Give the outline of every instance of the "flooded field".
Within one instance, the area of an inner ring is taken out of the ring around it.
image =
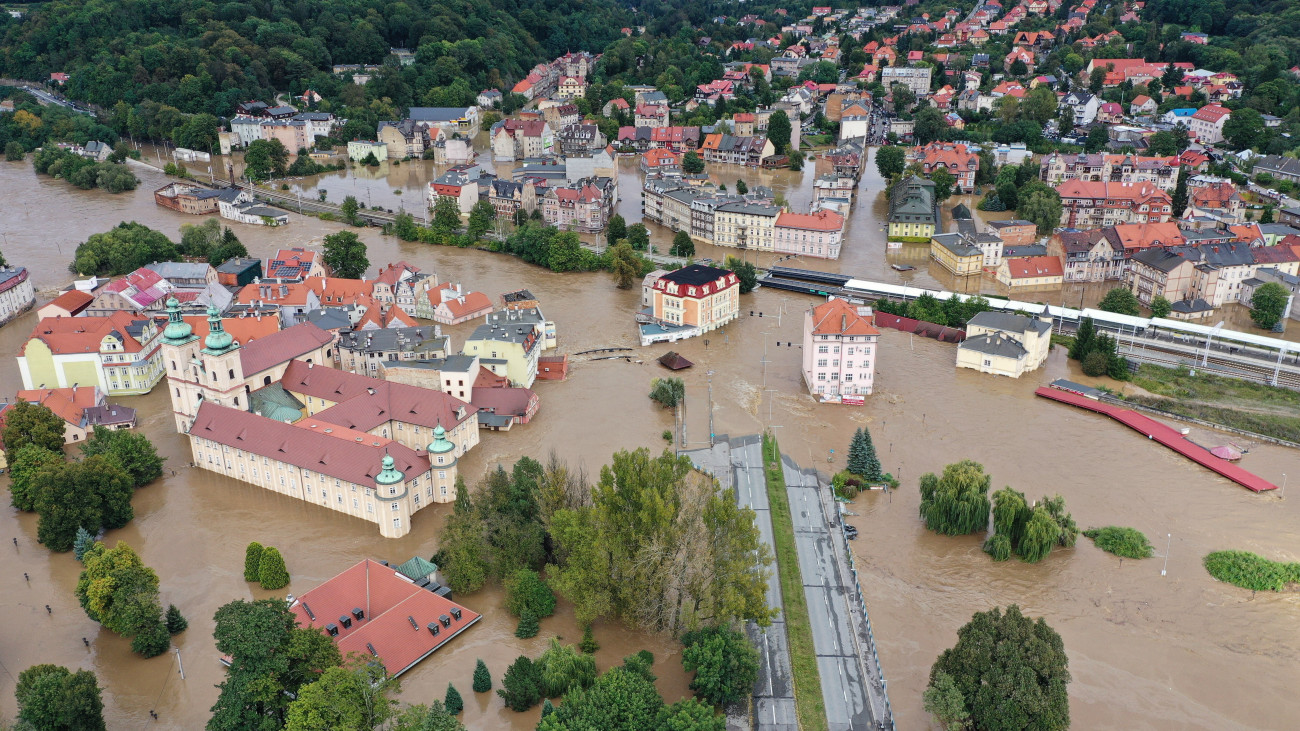
[[[1061,632],[1072,664],[1071,709],[1075,728],[1194,729],[1278,729],[1292,727],[1300,711],[1293,689],[1300,678],[1300,594],[1256,595],[1214,582],[1199,565],[1204,553],[1225,547],[1252,550],[1277,559],[1300,560],[1300,517],[1295,500],[1249,493],[1103,418],[1033,397],[1034,388],[1060,376],[1084,380],[1057,351],[1044,369],[1016,381],[955,370],[953,346],[885,331],[875,393],[861,409],[817,405],[804,393],[798,374],[802,314],[812,299],[763,289],[742,301],[746,316],[723,332],[670,346],[698,364],[685,373],[689,446],[707,443],[711,423],[718,434],[747,434],[772,426],[786,453],[803,463],[838,470],[853,428],[870,425],[885,468],[902,476],[904,487],[894,495],[865,494],[852,505],[862,537],[853,543],[900,729],[927,728],[920,700],[931,663],[973,612],[1014,601]],[[201,728],[222,676],[211,637],[213,611],[230,600],[270,595],[242,581],[243,548],[252,539],[281,548],[294,579],[286,591],[300,593],[366,556],[398,561],[435,552],[446,508],[424,510],[403,540],[382,540],[373,525],[296,503],[286,511],[277,496],[185,466],[187,452],[165,413],[162,389],[122,403],[141,409],[142,425],[176,472],[135,495],[136,520],[108,537],[132,544],[161,577],[163,601],[176,603],[190,619],[190,629],[178,638],[187,677],[181,682],[171,655],[142,661],[120,640],[88,620],[72,594],[79,566],[70,554],[52,555],[35,542],[35,517],[0,508],[0,550],[13,551],[0,575],[0,608],[10,622],[0,636],[0,715],[13,717],[13,679],[29,664],[51,662],[95,670],[104,689],[110,728],[142,727],[154,708],[162,728]],[[555,275],[506,256],[408,243],[365,229],[372,266],[401,259],[495,297],[516,287],[530,287],[558,326],[561,353],[616,346],[635,347],[631,361],[575,361],[569,381],[536,385],[543,404],[535,421],[506,433],[489,433],[461,464],[470,476],[525,455],[544,458],[551,450],[594,475],[615,449],[665,446],[660,435],[674,420],[645,397],[667,345],[639,349],[631,319],[640,290],[618,290],[605,273]],[[979,537],[945,538],[925,532],[917,515],[917,477],[965,457],[984,462],[997,488],[1008,484],[1033,496],[1061,493],[1080,526],[1130,525],[1146,532],[1161,554],[1172,533],[1167,576],[1160,576],[1161,560],[1123,561],[1097,551],[1087,539],[1037,565],[995,564],[979,550]],[[165,178],[145,171],[138,191],[121,195],[81,191],[33,173],[29,163],[0,163],[0,230],[7,259],[32,269],[37,288],[52,289],[68,282],[67,263],[78,242],[121,221],[136,220],[172,235],[193,219],[153,205],[152,192]],[[579,636],[568,607],[543,622],[539,638],[517,641],[497,590],[457,598],[486,615],[483,622],[404,676],[402,701],[417,703],[441,697],[448,681],[455,682],[467,701],[465,721],[472,728],[533,728],[537,713],[513,714],[496,698],[467,691],[475,658],[483,657],[497,678],[517,653],[537,654],[553,634],[575,642]],[[909,283],[949,287],[915,251],[885,251],[880,183],[868,168],[841,262],[798,261],[799,265],[899,281],[889,262],[913,256]],[[304,183],[304,194],[369,190],[377,206],[410,205],[435,170],[417,162],[368,178],[336,173]],[[598,624],[601,668],[642,647],[656,653],[660,688],[670,702],[688,693],[675,640]],[[296,216],[281,229],[234,226],[252,254],[264,257],[277,247],[317,243],[339,225]],[[1276,482],[1300,469],[1295,451],[1258,445],[1242,465]],[[743,171],[747,181],[774,186],[799,206],[810,196],[811,164],[803,173]],[[622,162],[620,210],[631,223],[639,219],[639,184],[633,160]],[[15,354],[36,320],[31,314],[0,329],[0,353]],[[0,367],[0,396],[22,387],[12,359]],[[449,328],[455,347],[473,326]],[[1222,444],[1226,437],[1194,432],[1201,443]],[[732,188],[736,174],[723,170],[718,178]],[[652,226],[665,248],[667,232]]]

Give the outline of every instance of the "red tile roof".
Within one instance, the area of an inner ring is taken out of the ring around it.
[[[95,386],[47,389],[19,390],[16,396],[18,400],[44,405],[66,422],[78,426],[82,424],[85,409],[99,405],[101,393]]]
[[[1039,256],[1035,257],[1017,257],[1004,260],[1009,270],[1010,279],[1049,277],[1054,276],[1058,277],[1063,276],[1062,264],[1059,257],[1051,256]]]
[[[840,299],[832,299],[812,309],[812,318],[813,334],[826,335],[879,335],[870,318],[860,315],[857,308]]]
[[[315,418],[349,428],[367,432],[388,421],[393,420],[432,428],[440,424],[449,432],[475,412],[473,407],[443,392],[354,374],[328,367],[311,367],[300,361],[291,362],[281,380],[282,387],[291,392],[314,396],[333,402],[337,405],[316,413]],[[462,408],[464,416],[458,419],[457,411]]]
[[[844,219],[843,215],[833,211],[823,209],[815,213],[803,214],[784,212],[778,214],[775,226],[780,227],[795,228],[822,231],[840,231],[844,225]]]
[[[383,663],[390,679],[400,675],[479,620],[481,615],[415,584],[392,568],[366,559],[298,597],[290,609],[301,626],[323,629],[331,623],[339,627],[335,642],[344,657],[354,652],[363,657],[371,654],[371,647]],[[438,623],[439,634],[433,635],[427,627],[432,623]],[[362,609],[363,619],[353,619],[352,609]],[[344,628],[339,619],[346,615],[352,626]],[[445,615],[450,626],[442,626],[440,619]],[[453,618],[452,610],[459,610],[460,619]]]
[[[239,351],[242,371],[246,378],[274,366],[297,358],[333,341],[335,336],[312,323],[302,323],[292,327],[255,340],[241,347]]]
[[[93,295],[76,289],[72,289],[62,294],[50,302],[44,307],[56,307],[61,309],[71,315],[76,315],[85,309],[94,299]]]
[[[489,297],[484,293],[476,291],[464,292],[462,297],[447,297],[441,300],[440,304],[445,305],[455,319],[468,316],[474,316],[491,312],[492,308],[492,303]]]
[[[232,336],[235,342],[241,345],[246,345],[257,339],[271,335],[280,331],[280,319],[274,315],[265,316],[237,317],[226,317],[222,318],[223,329]],[[184,321],[192,327],[193,334],[201,339],[205,338],[209,333],[209,322],[207,316],[197,315],[188,315],[183,317]]]
[[[1216,104],[1204,106],[1196,112],[1191,118],[1212,123],[1217,123],[1222,117],[1231,115],[1231,110]]]
[[[40,339],[55,354],[86,353],[98,353],[103,339],[113,333],[122,342],[123,352],[136,353],[142,350],[141,344],[133,337],[127,334],[128,327],[134,322],[143,320],[141,316],[122,311],[103,317],[62,317],[41,319],[32,331],[29,339]],[[20,355],[26,351],[24,345]]]
[[[387,454],[394,459],[396,468],[410,480],[431,470],[428,458],[395,441],[339,426],[317,416],[294,424],[289,424],[248,412],[204,401],[200,406],[189,432],[193,436],[258,455],[276,459],[294,466],[367,487],[377,487],[375,479],[382,469],[382,459]],[[323,366],[317,370],[334,370]]]

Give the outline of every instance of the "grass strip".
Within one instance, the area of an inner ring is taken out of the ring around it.
[[[1205,568],[1215,579],[1244,588],[1259,591],[1283,591],[1289,583],[1300,583],[1300,563],[1292,563],[1271,561],[1256,554],[1243,551],[1230,550],[1210,553],[1204,559]]]
[[[828,728],[808,610],[796,548],[790,506],[779,455],[779,448],[774,437],[763,435],[763,457],[775,552],[783,601],[783,609],[791,659],[797,717],[801,731],[823,731]]]
[[[1216,406],[1167,398],[1131,395],[1124,397],[1126,401],[1161,410],[1177,416],[1201,420],[1231,428],[1293,442],[1300,442],[1300,416],[1291,416],[1250,411],[1228,406]]]
[[[1193,376],[1188,368],[1167,368],[1144,363],[1131,380],[1134,384],[1154,394],[1177,399],[1187,399],[1231,406],[1254,406],[1267,405],[1300,416],[1300,392],[1202,372]]]
[[[1151,557],[1154,553],[1154,549],[1144,534],[1130,527],[1108,526],[1101,528],[1093,528],[1083,531],[1084,535],[1093,540],[1098,548],[1118,556],[1135,559],[1142,559]]]

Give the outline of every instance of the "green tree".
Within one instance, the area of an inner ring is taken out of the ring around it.
[[[608,247],[614,247],[620,240],[627,238],[627,226],[625,220],[621,214],[615,213],[610,219],[606,229],[606,243]]]
[[[82,447],[82,452],[87,457],[101,455],[113,459],[130,475],[134,487],[139,488],[162,476],[163,458],[159,457],[153,444],[144,434],[123,430],[115,430],[97,426]]]
[[[169,633],[173,635],[178,634],[184,631],[188,628],[188,622],[177,607],[173,604],[169,604],[168,608],[165,615],[165,625]]]
[[[258,579],[262,588],[268,590],[278,590],[288,585],[290,577],[280,552],[275,547],[267,546],[262,549],[259,566]]]
[[[216,612],[214,635],[218,652],[229,657],[231,661],[207,726],[210,731],[240,731],[247,729],[273,731],[284,727],[290,702],[303,686],[320,678],[324,670],[341,665],[339,650],[333,640],[319,630],[297,627],[295,617],[281,598],[255,601],[238,600],[225,605]]]
[[[1162,296],[1158,295],[1152,299],[1150,310],[1153,318],[1167,318],[1171,311],[1172,303]]]
[[[639,223],[628,226],[627,236],[627,240],[631,247],[636,251],[646,251],[649,247],[649,234],[648,230],[644,224]]]
[[[678,231],[675,235],[670,250],[670,255],[684,257],[693,257],[695,253],[695,246],[693,241],[688,233],[684,231]]]
[[[64,431],[65,425],[63,419],[47,407],[41,404],[19,400],[6,411],[3,429],[0,433],[0,439],[7,451],[16,451],[28,445],[33,445],[55,453],[62,453],[64,442]]]
[[[940,674],[947,674],[960,693],[973,728],[1062,730],[1070,727],[1067,688],[1069,681],[1068,660],[1060,635],[1040,618],[1035,622],[1022,615],[1018,606],[1011,604],[1004,613],[998,608],[975,614],[970,622],[958,630],[958,644],[943,652],[932,667],[929,687],[939,689]],[[950,702],[945,707],[952,708],[956,703]]]
[[[639,672],[625,666],[612,668],[606,672],[587,690],[570,692],[552,714],[546,716],[538,726],[538,731],[578,731],[582,729],[600,729],[604,731],[640,731],[644,729],[663,729],[656,723],[663,708],[663,702],[652,681]]]
[[[208,259],[209,263],[215,266],[233,258],[247,258],[249,254],[246,248],[239,240],[230,228],[226,227],[223,231],[221,242],[217,247],[213,249]]]
[[[477,693],[489,692],[492,688],[492,682],[490,673],[486,665],[483,660],[478,659],[474,671],[472,685],[472,690]]]
[[[1141,312],[1141,307],[1137,298],[1130,289],[1122,287],[1116,287],[1109,290],[1096,307],[1104,311],[1133,316],[1139,316]]]
[[[1108,63],[1107,65],[1095,67],[1089,74],[1089,81],[1088,88],[1091,93],[1095,95],[1100,93],[1103,87],[1108,70],[1114,65]]]
[[[726,731],[726,718],[717,714],[712,706],[692,698],[683,700],[660,709],[655,727],[664,731]]]
[[[847,466],[849,471],[863,478],[869,482],[875,482],[882,479],[881,466],[878,458],[868,428],[862,427],[856,431],[850,443]]]
[[[219,218],[207,218],[200,224],[184,224],[180,227],[181,239],[179,250],[184,256],[208,259],[214,249],[221,244],[222,228]]]
[[[890,145],[877,148],[875,152],[875,160],[878,172],[883,179],[888,180],[903,173],[906,166],[906,154],[903,147]]]
[[[31,728],[43,731],[103,731],[106,727],[103,717],[102,695],[93,671],[83,670],[74,673],[65,667],[49,664],[31,666],[20,673],[15,691],[19,721]]]
[[[728,255],[725,262],[724,267],[735,273],[739,282],[739,294],[747,294],[756,288],[758,279],[756,265],[747,261],[743,261],[733,256]]]
[[[942,202],[951,197],[956,182],[956,178],[944,168],[939,168],[930,174],[930,179],[934,184],[934,195],[936,201]]]
[[[48,483],[48,479],[41,476],[44,471],[63,465],[65,461],[62,451],[54,452],[35,444],[27,444],[15,450],[8,451],[10,480],[11,503],[16,509],[29,512],[36,510],[37,497],[42,486]]]
[[[84,561],[85,554],[95,543],[94,537],[84,528],[78,528],[74,541],[73,548],[74,556],[79,562]]]
[[[445,694],[443,704],[449,714],[458,715],[464,710],[464,703],[460,694],[453,684],[449,683]]]
[[[797,151],[791,151],[789,158],[788,168],[793,171],[801,171],[803,168],[805,158],[801,152]]]
[[[1291,296],[1289,292],[1281,285],[1274,282],[1268,282],[1257,287],[1251,299],[1251,317],[1257,326],[1266,329],[1272,329],[1281,321]]]
[[[536,660],[536,664],[543,696],[549,698],[559,697],[570,691],[589,687],[598,676],[595,660],[591,655],[579,652],[574,646],[561,644],[557,638],[551,638],[547,650]]]
[[[475,203],[470,212],[467,227],[467,235],[473,242],[479,239],[491,229],[496,216],[496,210],[489,201],[482,199]]]
[[[696,673],[690,686],[702,700],[715,706],[720,706],[736,702],[752,694],[758,675],[758,652],[745,635],[725,627],[710,627],[685,634],[682,639],[685,648],[682,657],[684,670]]]
[[[439,196],[435,202],[431,224],[431,228],[436,238],[435,243],[444,244],[449,243],[453,234],[458,230],[461,224],[460,210],[456,200],[448,196]]]
[[[1082,370],[1084,374],[1093,377],[1098,377],[1106,375],[1108,368],[1108,359],[1105,353],[1095,350],[1088,353],[1082,360]]]
[[[340,207],[340,214],[349,225],[359,226],[364,222],[358,217],[359,209],[359,203],[355,196],[346,196]]]
[[[1017,214],[1020,218],[1035,222],[1038,235],[1048,235],[1060,224],[1063,209],[1059,195],[1054,189],[1032,191],[1027,197],[1022,189],[1018,196]]]
[[[1094,124],[1090,128],[1084,144],[1085,151],[1089,153],[1095,153],[1103,150],[1109,145],[1109,134],[1107,126],[1099,124]]]
[[[420,237],[420,232],[419,227],[415,222],[414,216],[408,212],[402,211],[395,216],[391,232],[403,241],[417,241]]]
[[[270,140],[254,140],[248,146],[245,153],[245,174],[250,178],[256,181],[282,177],[287,173],[289,151],[278,138]]]
[[[929,530],[948,535],[962,535],[985,530],[990,512],[988,493],[992,478],[984,473],[982,465],[968,459],[945,466],[941,477],[929,472],[920,479],[921,497],[920,514]]]
[[[100,456],[92,456],[78,462],[52,466],[41,472],[37,478],[41,483],[34,503],[39,517],[37,530],[38,538],[49,550],[61,552],[72,549],[78,528],[84,528],[93,534],[104,528],[113,529],[123,527],[135,516],[130,502],[133,491],[132,479],[114,460]]]
[[[396,701],[387,696],[397,683],[388,679],[382,664],[355,656],[344,666],[325,669],[318,679],[302,687],[288,707],[285,731],[332,731],[336,729],[370,730],[379,728],[395,714]]]
[[[744,195],[748,193],[748,187],[745,181],[739,178],[736,182],[736,192],[741,195]]]
[[[1248,107],[1243,107],[1232,112],[1223,126],[1223,137],[1233,148],[1239,150],[1250,149],[1260,146],[1266,138],[1266,130],[1263,118],[1259,111]]]
[[[768,122],[767,137],[772,143],[775,149],[775,155],[786,155],[790,148],[792,129],[789,117],[785,113],[777,111],[771,115]]]
[[[6,161],[24,161],[26,154],[26,150],[20,142],[16,141],[9,141],[4,148],[5,157]]]
[[[409,707],[400,712],[387,728],[387,731],[465,731],[465,726],[440,701],[433,701],[430,706],[418,705]]]
[[[84,567],[77,584],[76,593],[88,616],[111,631],[133,640],[132,649],[149,658],[165,652],[171,642],[164,626],[159,630],[162,623],[157,574],[143,564],[138,555],[124,542],[120,542],[110,550],[101,543],[94,543],[83,556]]]
[[[1262,224],[1267,224],[1274,223],[1275,219],[1274,214],[1274,206],[1266,206],[1263,213],[1260,218],[1259,223]]]
[[[351,279],[359,279],[369,266],[366,244],[352,231],[341,231],[325,236],[323,242],[323,261],[333,272],[336,277]]]
[[[517,712],[525,711],[540,702],[542,698],[540,674],[532,660],[521,654],[509,667],[502,680],[502,688],[497,690],[497,694],[502,697],[507,707]]]
[[[1167,157],[1176,155],[1180,152],[1177,147],[1177,143],[1172,133],[1168,131],[1159,131],[1152,135],[1148,143],[1148,151],[1155,156]]]
[[[537,615],[527,608],[520,617],[515,634],[516,638],[525,639],[534,637],[539,633],[540,629],[539,621]]]
[[[1021,114],[1041,125],[1045,125],[1049,121],[1057,116],[1058,102],[1056,95],[1052,88],[1046,85],[1039,85],[1029,91],[1020,107]]]
[[[556,272],[581,271],[586,267],[580,239],[577,233],[573,231],[562,231],[554,234],[549,251],[546,264],[551,271]]]
[[[684,173],[693,175],[703,173],[705,164],[702,158],[695,151],[689,151],[682,157],[682,168]]]
[[[1068,355],[1070,359],[1081,360],[1092,350],[1096,330],[1094,320],[1090,317],[1082,318],[1076,331],[1074,342],[1071,346]]]
[[[684,382],[680,378],[669,377],[652,379],[649,397],[666,408],[675,408],[683,401],[685,394]]]
[[[965,731],[969,726],[969,716],[963,696],[952,677],[945,672],[940,671],[933,674],[933,680],[923,693],[923,707],[926,712],[934,716],[946,731]]]
[[[610,267],[616,278],[618,289],[628,289],[633,286],[641,272],[641,261],[626,240],[621,240],[609,249],[609,257]]]
[[[512,615],[521,617],[530,610],[536,618],[548,617],[554,613],[556,602],[555,595],[545,581],[532,569],[521,568],[508,577],[504,583],[506,598],[505,606]]]
[[[1181,218],[1187,208],[1189,197],[1188,198],[1187,182],[1190,174],[1188,166],[1181,166],[1179,172],[1174,193],[1171,201],[1172,205],[1171,210],[1172,216],[1176,218]]]
[[[244,571],[244,581],[249,582],[258,581],[259,579],[262,554],[264,549],[260,543],[256,542],[250,542],[246,548]]]
[[[948,126],[943,118],[943,113],[935,107],[926,105],[915,114],[913,135],[917,142],[923,145],[941,139]]]

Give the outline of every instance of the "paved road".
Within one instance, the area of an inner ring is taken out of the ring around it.
[[[793,522],[797,549],[829,728],[833,731],[877,729],[878,721],[887,717],[883,686],[867,676],[869,666],[864,662],[861,632],[857,626],[861,619],[851,605],[857,595],[851,577],[835,552],[844,550],[843,543],[832,536],[815,470],[802,470],[787,457],[783,456],[782,463]]]
[[[783,612],[764,630],[749,621],[745,631],[760,653],[759,676],[753,691],[752,728],[758,731],[797,731],[790,658]],[[761,438],[757,435],[731,440],[722,440],[712,448],[683,452],[700,468],[713,474],[725,486],[731,486],[735,491],[739,505],[755,509],[757,523],[762,539],[769,547],[773,546],[771,521],[762,464]],[[773,563],[766,592],[768,605],[778,609],[783,607],[777,568]]]

